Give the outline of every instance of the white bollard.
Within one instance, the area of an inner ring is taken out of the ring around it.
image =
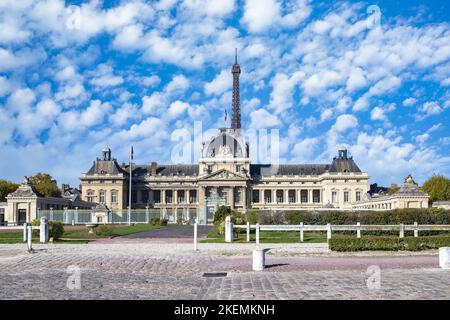
[[[265,265],[265,253],[270,249],[258,249],[258,248],[253,250],[253,261],[252,266],[254,271],[261,271],[264,269]]]
[[[300,242],[303,242],[304,240],[304,229],[303,231],[304,227],[304,223],[302,221],[300,224]]]
[[[231,221],[231,217],[229,216],[227,216],[225,220],[225,242],[229,243],[233,242],[233,224]]]
[[[198,250],[197,245],[198,240],[197,233],[198,232],[197,227],[197,222],[195,222],[194,225],[194,251],[197,251]]]
[[[28,223],[24,223],[23,226],[23,241],[26,242],[27,242],[27,229]]]
[[[251,223],[247,222],[247,228],[246,226],[247,236],[247,242],[250,242],[250,224]]]
[[[40,242],[43,243],[47,243],[49,239],[49,230],[48,221],[46,217],[42,217],[41,219],[40,226]]]
[[[256,236],[256,244],[257,248],[259,248],[260,238],[259,240],[260,226],[258,222],[256,225],[256,230],[255,234],[256,232],[255,238]]]
[[[30,225],[28,226],[27,227],[27,246],[28,252],[32,252],[33,251],[32,246],[32,226]]]
[[[414,224],[414,237],[416,237],[417,239],[419,232],[418,228],[418,224],[416,221]]]
[[[357,222],[357,238],[361,238],[361,231],[360,222]]]
[[[441,268],[446,269],[450,269],[450,247],[442,247],[440,248],[439,249],[439,264]]]
[[[331,225],[332,224],[327,224],[327,240],[331,239],[332,230]]]
[[[402,224],[400,224],[400,229],[399,236],[400,238],[404,238],[404,225]]]

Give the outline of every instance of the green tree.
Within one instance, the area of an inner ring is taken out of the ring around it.
[[[36,191],[37,192],[41,195],[47,197],[60,197],[61,195],[60,189],[58,188],[56,180],[53,179],[49,174],[43,173],[39,173],[29,178],[31,179],[30,180],[31,184]]]
[[[20,185],[7,180],[0,180],[0,202],[2,202],[6,201],[6,197],[8,194],[14,192],[18,187]]]
[[[396,187],[393,187],[389,188],[388,194],[391,195],[392,195],[398,192],[400,189],[397,185]]]
[[[429,179],[423,184],[422,189],[423,191],[427,192],[430,197],[430,201],[443,201],[450,200],[450,179],[447,178],[441,175],[435,175]]]

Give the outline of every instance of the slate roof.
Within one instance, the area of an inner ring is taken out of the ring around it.
[[[330,165],[326,164],[279,164],[278,166],[269,164],[250,164],[250,174],[253,176],[259,176],[282,175],[320,175],[324,173],[329,169]]]
[[[90,175],[95,174],[110,174],[114,175],[117,174],[124,173],[122,169],[115,160],[99,160],[98,158],[98,160],[94,162],[92,166],[86,174]]]
[[[332,163],[329,169],[329,172],[361,172],[360,168],[358,167],[352,158],[343,158],[345,159],[339,158],[335,158]]]
[[[199,165],[195,164],[172,164],[168,165],[162,164],[157,164],[156,175],[167,176],[174,176],[178,175],[193,176],[197,176],[199,169]],[[151,165],[133,165],[133,175],[137,175],[139,176],[146,175],[151,173]],[[129,165],[124,165],[121,169],[126,172],[129,172]]]

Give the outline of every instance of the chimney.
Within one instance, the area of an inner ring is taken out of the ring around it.
[[[151,172],[151,176],[156,176],[157,167],[157,163],[156,162],[152,162],[151,165],[150,172],[151,170],[150,174]]]

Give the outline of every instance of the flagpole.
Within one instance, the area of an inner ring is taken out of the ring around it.
[[[132,176],[132,162],[131,164],[132,152],[130,148],[129,168],[130,169],[129,180],[129,198],[128,215],[128,225],[131,225],[131,201],[132,199],[131,194]]]

